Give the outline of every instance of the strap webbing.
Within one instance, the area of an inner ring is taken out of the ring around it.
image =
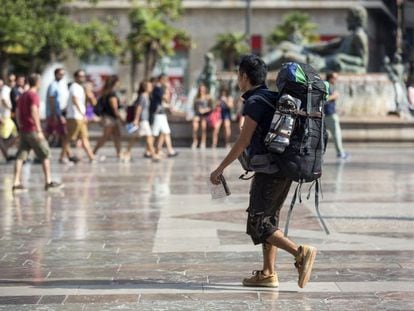
[[[319,195],[321,192],[321,186],[319,178],[312,183],[312,184],[309,189],[309,194],[308,192],[307,199],[311,198],[310,197],[310,194],[313,186],[315,186],[315,207],[318,218],[326,234],[330,234],[330,232],[325,222],[324,221],[319,209]],[[286,222],[284,234],[287,238],[288,234],[289,225],[294,206],[298,198],[300,203],[301,203],[301,189],[304,181],[300,181],[296,187],[290,206],[287,217]]]
[[[295,190],[290,206],[287,217],[284,234],[287,238],[288,234],[288,231],[290,220],[294,205],[295,205],[298,194],[299,192],[300,194],[300,189],[302,185],[302,182],[299,182]]]
[[[249,180],[253,178],[255,174],[253,173],[250,177],[246,177],[249,173],[249,171],[244,171],[246,172],[239,176],[239,179],[244,180]]]
[[[318,216],[320,222],[326,233],[326,234],[330,234],[330,232],[327,227],[323,219],[319,209],[319,200],[320,184],[319,179],[316,180],[315,189],[315,206],[316,212]]]

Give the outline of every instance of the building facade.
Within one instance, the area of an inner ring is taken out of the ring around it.
[[[269,47],[265,43],[265,39],[275,26],[281,23],[284,15],[292,11],[297,10],[309,14],[312,22],[318,25],[317,32],[322,39],[332,38],[348,34],[345,18],[349,7],[356,5],[362,5],[368,10],[368,21],[367,32],[369,37],[370,55],[369,71],[380,71],[382,60],[385,55],[392,55],[395,50],[395,36],[397,21],[394,1],[368,0],[364,1],[350,0],[251,0],[250,31],[255,50],[263,55],[269,51]],[[181,51],[179,58],[173,58],[170,63],[174,67],[184,67],[180,69],[173,68],[174,75],[183,75],[186,86],[190,86],[201,71],[204,60],[204,55],[214,44],[218,34],[230,32],[244,32],[246,28],[246,14],[247,0],[183,0],[184,14],[180,20],[175,22],[175,26],[184,29],[191,37],[194,46],[188,51]],[[86,1],[79,1],[71,4],[71,13],[73,18],[81,22],[96,18],[103,18],[110,16],[117,21],[116,33],[122,38],[126,37],[129,31],[128,12],[131,7],[131,1],[125,0],[100,0],[95,6]],[[102,64],[97,63],[83,64],[85,66],[94,70],[112,71],[120,74],[125,85],[129,85],[129,66],[120,64],[116,59]],[[73,59],[68,62],[69,70],[81,65]],[[222,66],[218,60],[219,71]]]

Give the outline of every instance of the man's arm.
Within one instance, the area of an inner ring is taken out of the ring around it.
[[[327,101],[331,101],[336,100],[339,98],[339,93],[336,91],[335,91],[328,97]]]
[[[78,99],[74,94],[72,97],[72,102],[76,109],[82,114],[83,114],[81,108],[80,109],[80,104]]]
[[[48,103],[51,115],[51,116],[55,116],[55,97],[53,96],[48,96]]]
[[[225,158],[215,171],[211,173],[210,177],[210,181],[214,184],[220,184],[219,176],[223,173],[224,169],[228,166],[235,160],[239,157],[239,156],[250,143],[252,137],[255,131],[257,126],[257,122],[252,119],[248,116],[246,116],[241,132],[239,136],[234,145]]]
[[[0,97],[2,104],[3,105],[9,109],[12,109],[11,96],[11,91],[8,95],[7,92],[4,90],[2,90],[1,94],[0,92]]]

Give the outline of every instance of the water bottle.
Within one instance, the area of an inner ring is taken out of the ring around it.
[[[300,108],[301,102],[300,100],[289,95],[285,93],[279,100],[277,109],[275,111],[271,124],[270,129],[266,136],[265,141],[268,150],[273,153],[283,153],[288,145],[290,144],[290,139],[292,132],[294,128],[295,122],[296,117],[294,113],[296,111]]]

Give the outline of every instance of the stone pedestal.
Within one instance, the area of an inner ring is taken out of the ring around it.
[[[393,85],[385,73],[370,73],[368,74],[340,74],[339,78],[337,82],[336,89],[339,93],[340,97],[337,101],[337,111],[339,115],[354,118],[360,118],[362,119],[384,117],[396,110],[395,99],[395,91]]]

